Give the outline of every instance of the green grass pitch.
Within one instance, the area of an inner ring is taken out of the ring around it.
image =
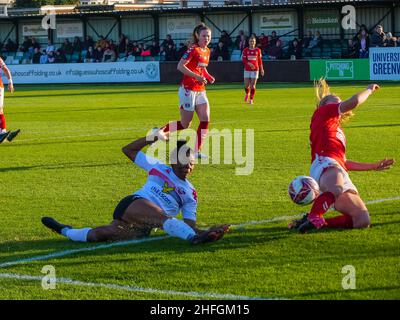
[[[329,230],[302,235],[286,230],[288,221],[280,220],[234,230],[219,242],[192,247],[180,239],[167,239],[94,250],[41,260],[0,267],[0,299],[197,299],[196,294],[185,296],[186,292],[241,296],[259,298],[308,299],[400,299],[400,199],[368,205],[373,223],[371,229],[339,231]],[[146,133],[148,129],[178,118],[177,86],[153,84],[149,85],[118,85],[18,86],[14,95],[6,94],[5,107],[9,129],[21,128],[22,132],[14,142],[0,145],[0,175],[1,179],[0,212],[0,264],[67,250],[91,247],[96,244],[74,243],[50,232],[41,225],[40,217],[49,215],[76,227],[95,226],[109,223],[114,208],[120,199],[141,187],[147,175],[129,162],[121,152],[121,147]],[[311,84],[259,84],[254,106],[244,105],[242,84],[209,86],[208,95],[211,105],[212,129],[255,129],[255,171],[249,176],[235,176],[235,165],[198,165],[190,179],[197,189],[199,198],[198,222],[204,226],[220,223],[238,224],[300,214],[306,210],[291,203],[286,188],[293,177],[309,172],[310,153],[308,139],[310,118],[314,109],[315,101]],[[347,158],[360,161],[376,161],[386,157],[400,158],[400,84],[383,83],[381,89],[356,111],[356,115],[345,127],[348,143]],[[400,164],[386,172],[350,173],[364,201],[395,198],[400,196]],[[41,286],[42,268],[45,264],[55,266],[57,277],[81,282],[59,282],[55,290],[43,290]],[[356,271],[356,290],[342,289],[342,267],[352,264]],[[333,91],[345,99],[367,85],[331,83]],[[33,279],[17,279],[16,275],[37,277]],[[163,232],[159,230],[152,236],[163,236]],[[196,117],[191,128],[198,128]]]

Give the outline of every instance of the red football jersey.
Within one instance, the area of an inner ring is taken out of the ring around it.
[[[210,52],[209,48],[201,48],[197,44],[190,47],[181,58],[189,62],[186,65],[186,67],[193,72],[204,77],[204,69],[208,66],[210,58]],[[205,85],[194,78],[186,75],[184,75],[182,82],[183,87],[188,90],[197,91],[205,91]]]
[[[246,72],[247,71],[258,71],[262,65],[262,54],[260,49],[258,48],[251,49],[247,47],[243,51],[242,56],[242,60],[244,64]],[[249,62],[254,65],[255,69],[251,69],[248,65]]]
[[[346,160],[345,151],[346,153],[346,140],[345,135],[340,126],[340,112],[339,110],[340,104],[329,104],[321,106],[315,111],[312,117],[310,128],[311,129],[310,138],[312,161],[314,161],[316,155],[328,157],[335,159],[346,171],[347,169],[345,164]]]

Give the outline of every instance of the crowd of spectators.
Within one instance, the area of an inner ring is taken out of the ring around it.
[[[9,38],[0,48],[2,56],[17,52],[22,53],[28,62],[36,64],[78,62],[92,63],[139,60],[138,57],[147,58],[151,60],[176,61],[180,59],[190,45],[189,41],[184,41],[177,44],[169,34],[160,44],[155,41],[135,41],[122,34],[117,43],[102,36],[96,41],[89,35],[83,40],[76,36],[72,42],[67,38],[57,47],[50,39],[44,47],[34,38],[25,37],[23,43],[19,46]],[[263,33],[259,35],[253,34],[247,36],[242,29],[233,37],[224,29],[219,38],[211,47],[211,59],[218,61],[230,60],[232,51],[241,51],[248,46],[248,40],[250,36],[254,36],[258,47],[262,50],[264,58],[269,60],[286,59],[300,59],[310,57],[314,48],[326,49],[335,40],[324,40],[319,31],[314,32],[308,31],[302,39],[295,38],[285,42],[274,30],[268,35]],[[392,47],[400,45],[400,38],[393,37],[390,32],[384,33],[382,25],[377,25],[371,34],[364,24],[353,38],[348,39],[345,48],[341,47],[340,58],[368,58],[370,47]]]

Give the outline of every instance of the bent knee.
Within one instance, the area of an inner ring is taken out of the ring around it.
[[[360,211],[355,215],[353,217],[353,228],[360,229],[367,228],[370,226],[371,220],[370,222],[370,217],[368,211],[366,211],[362,210],[364,211]]]

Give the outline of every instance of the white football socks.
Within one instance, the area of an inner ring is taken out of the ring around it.
[[[87,236],[90,230],[92,230],[92,228],[74,229],[68,228],[64,228],[61,230],[61,234],[65,236],[69,239],[73,241],[82,242],[87,242]]]
[[[177,237],[182,239],[185,240],[189,240],[194,236],[196,235],[195,231],[187,224],[184,222],[178,219],[174,218],[170,218],[165,221],[163,225],[163,230],[173,237]]]

